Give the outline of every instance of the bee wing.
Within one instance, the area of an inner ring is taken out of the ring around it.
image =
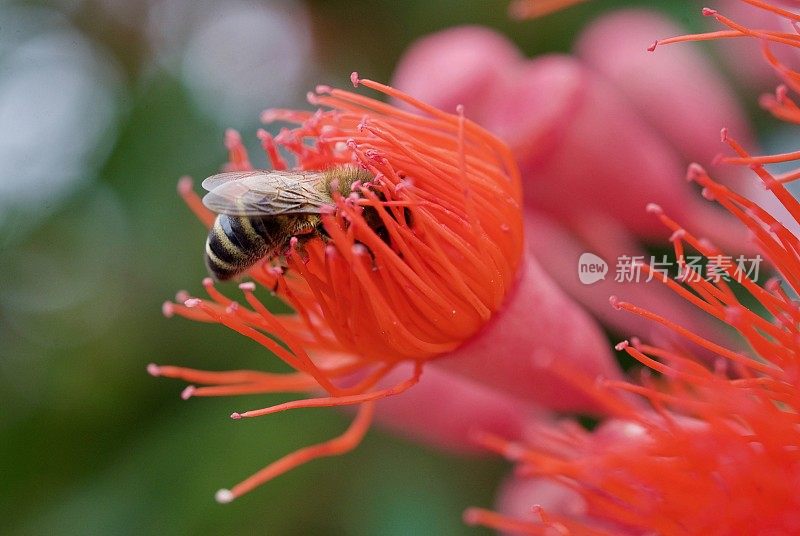
[[[263,216],[287,214],[320,213],[324,206],[332,204],[331,197],[319,189],[325,180],[320,172],[296,172],[264,170],[241,172],[228,172],[209,177],[203,181],[202,186],[210,192],[202,199],[205,206],[216,213],[234,216]]]

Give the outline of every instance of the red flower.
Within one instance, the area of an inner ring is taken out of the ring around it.
[[[591,433],[572,423],[537,426],[524,442],[515,442],[487,433],[481,441],[517,463],[517,470],[501,501],[502,514],[476,509],[468,511],[466,520],[522,534],[570,533],[575,534],[794,534],[800,531],[800,343],[800,239],[757,204],[711,179],[702,166],[692,165],[687,176],[701,186],[705,197],[722,205],[748,229],[767,260],[780,276],[761,286],[731,265],[723,270],[729,281],[705,279],[688,267],[680,281],[664,280],[665,284],[683,298],[735,330],[747,344],[748,352],[736,351],[710,342],[674,321],[612,297],[612,305],[661,324],[718,357],[712,368],[688,353],[664,349],[632,339],[616,346],[648,368],[640,383],[606,382],[607,388],[637,394],[649,403],[649,408],[626,407]],[[791,216],[800,222],[800,204],[783,185],[798,174],[777,176],[769,171],[768,164],[800,159],[800,152],[766,156],[752,156],[723,130],[722,138],[736,155],[722,160],[750,167]],[[731,29],[722,32],[664,40],[659,43],[748,35],[764,40],[765,56],[793,89],[799,88],[800,74],[774,61],[769,42],[799,46],[795,35],[755,31],[714,11],[703,10]],[[690,249],[712,260],[723,253],[708,242],[693,235],[654,205],[649,210],[672,231],[671,240],[680,261]],[[790,111],[796,107],[784,88],[773,98],[764,99],[768,109],[796,123]],[[800,21],[800,17],[758,0],[745,0],[787,19]]]
[[[437,443],[464,448],[472,426],[514,434],[530,411],[527,405],[540,401],[563,409],[596,409],[598,401],[582,389],[599,375],[614,378],[618,374],[597,327],[548,280],[531,256],[523,252],[521,192],[518,170],[505,144],[462,116],[441,112],[389,87],[353,76],[355,82],[416,107],[415,114],[354,93],[320,86],[309,102],[322,108],[316,112],[268,110],[262,119],[296,124],[273,138],[263,131],[258,134],[274,169],[288,168],[277,147],[293,152],[296,169],[317,170],[344,165],[359,166],[374,178],[354,185],[351,192],[333,192],[334,206],[322,217],[328,240],[314,240],[300,250],[293,243],[285,252],[288,274],[265,258],[246,274],[264,288],[273,289],[297,314],[274,316],[256,296],[256,283],[241,283],[247,307],[218,292],[210,278],[203,281],[209,300],[180,295],[175,303],[165,303],[165,314],[222,324],[258,342],[296,370],[292,375],[251,371],[208,372],[185,368],[150,365],[151,374],[183,379],[193,384],[184,391],[184,397],[323,390],[327,397],[297,400],[264,409],[233,413],[234,420],[303,407],[359,405],[359,413],[346,433],[328,442],[296,451],[230,489],[218,492],[217,500],[227,502],[291,468],[315,458],[343,453],[358,444],[372,421],[375,401],[401,393],[418,382],[423,368],[435,359],[452,372],[438,370],[407,405],[388,405],[385,420]],[[253,167],[237,133],[230,131],[226,140],[230,154],[228,170],[245,170]],[[186,179],[179,191],[207,226],[215,218],[204,207]],[[583,375],[563,374],[574,365],[582,367]],[[455,380],[452,370],[475,381]],[[557,359],[559,372],[548,364]]]

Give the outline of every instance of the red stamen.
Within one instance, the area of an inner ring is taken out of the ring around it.
[[[508,10],[510,17],[520,20],[539,18],[586,1],[588,0],[512,0],[509,6]]]
[[[178,183],[178,192],[180,196],[186,204],[199,220],[208,228],[212,226],[215,219],[216,215],[204,206],[200,197],[195,192],[193,188],[193,181],[189,176],[183,176]]]
[[[421,366],[418,364],[411,378],[390,388],[357,395],[311,399],[296,400],[257,410],[252,410],[234,414],[238,418],[259,417],[292,409],[318,407],[330,407],[360,404],[377,400],[402,393],[418,383],[421,373]],[[388,367],[379,371],[381,377],[388,373]],[[370,383],[374,384],[377,379],[371,379]]]
[[[226,171],[245,171],[253,169],[249,159],[247,151],[242,142],[240,134],[235,129],[227,129],[225,133],[225,145],[229,153],[229,162],[225,167]]]
[[[220,503],[228,503],[261,485],[294,468],[319,458],[341,455],[352,450],[359,445],[370,426],[374,413],[374,402],[366,402],[360,406],[356,417],[347,430],[341,435],[329,441],[300,449],[276,461],[230,489],[221,489],[216,494],[216,500]]]
[[[540,525],[514,519],[497,513],[492,511],[479,508],[469,508],[464,512],[463,519],[466,524],[472,526],[478,525],[493,529],[497,531],[528,535],[541,536],[549,533],[547,528]]]

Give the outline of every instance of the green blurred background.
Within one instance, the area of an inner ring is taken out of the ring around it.
[[[150,361],[212,369],[245,368],[277,370],[275,360],[257,345],[222,328],[161,316],[161,303],[183,288],[198,294],[203,276],[202,250],[205,232],[175,195],[176,180],[185,173],[200,178],[213,173],[226,158],[221,136],[228,125],[242,131],[257,165],[264,165],[254,143],[259,111],[270,106],[305,107],[304,93],[318,83],[348,86],[351,70],[387,82],[400,55],[417,37],[456,24],[479,23],[500,29],[529,54],[568,49],[577,31],[600,12],[624,5],[652,5],[656,2],[593,2],[537,22],[509,21],[504,1],[412,1],[206,2],[187,0],[54,0],[50,2],[5,2],[0,5],[0,443],[0,533],[5,534],[452,534],[487,534],[461,524],[461,512],[469,505],[489,506],[508,467],[500,461],[456,458],[373,429],[359,449],[339,459],[317,461],[280,478],[232,504],[220,506],[213,501],[214,490],[231,485],[293,449],[334,436],[346,427],[349,418],[333,410],[306,410],[235,423],[227,417],[232,410],[269,405],[282,397],[257,397],[180,400],[181,382],[148,377],[144,367]],[[689,0],[658,3],[689,27],[697,25],[699,4]]]

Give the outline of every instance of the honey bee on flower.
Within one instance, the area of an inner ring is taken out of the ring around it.
[[[210,192],[203,198],[203,205],[218,214],[207,238],[205,252],[206,264],[211,274],[218,280],[227,280],[247,270],[261,259],[271,260],[294,246],[301,247],[306,241],[317,238],[327,238],[320,214],[333,206],[333,189],[343,195],[374,178],[368,172],[357,168],[345,166],[318,172],[311,171],[302,173],[261,170],[221,173],[203,180],[203,187]],[[376,213],[370,210],[373,230],[381,224]]]

